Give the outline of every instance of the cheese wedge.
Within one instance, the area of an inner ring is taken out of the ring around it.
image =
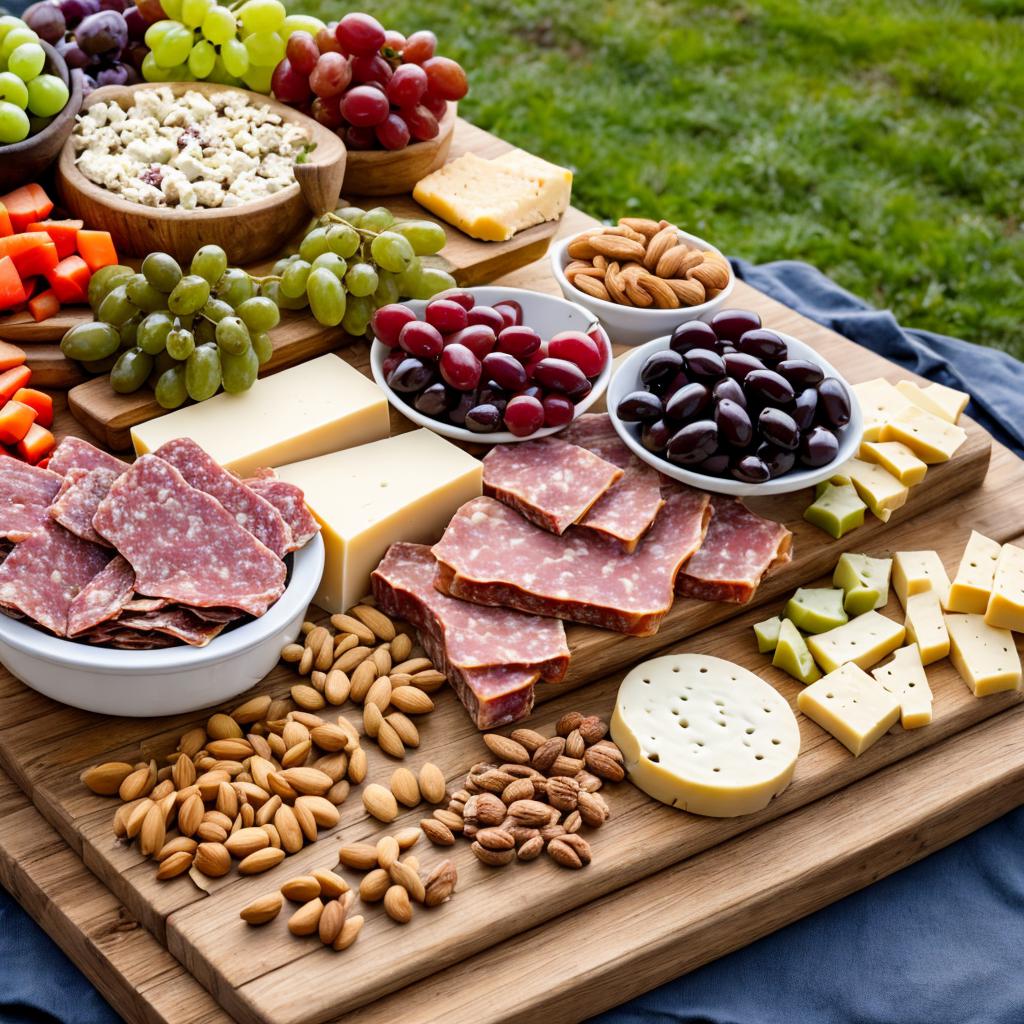
[[[917,645],[911,644],[897,650],[891,661],[873,670],[872,675],[882,687],[900,702],[901,725],[905,729],[916,729],[932,722],[932,694]]]
[[[910,487],[917,485],[922,481],[927,471],[927,465],[917,457],[910,448],[898,441],[864,441],[861,446],[858,456],[864,461],[876,463],[885,469],[903,485]]]
[[[905,636],[905,627],[875,611],[871,610],[828,632],[806,637],[806,644],[818,665],[829,674],[848,662],[852,662],[865,670],[877,663],[902,644]]]
[[[945,616],[951,644],[950,660],[973,694],[978,697],[1019,688],[1021,684],[1021,663],[1011,631],[988,625],[982,616],[971,614],[952,614]]]
[[[870,441],[879,440],[885,425],[892,417],[909,408],[910,404],[894,385],[882,378],[879,378],[851,386],[861,408],[864,423],[863,440]]]
[[[906,642],[916,644],[923,664],[928,665],[947,656],[950,648],[950,642],[937,592],[932,589],[908,596],[906,606]]]
[[[853,458],[843,466],[842,472],[849,477],[859,496],[877,518],[884,522],[888,521],[893,511],[902,507],[906,503],[910,490],[881,465]]]
[[[966,432],[960,427],[950,423],[916,406],[911,406],[902,412],[890,418],[881,429],[880,439],[884,441],[893,440],[902,442],[908,447],[927,465],[948,461],[966,440]]]
[[[992,540],[976,531],[972,531],[948,595],[947,608],[951,612],[985,614],[989,602],[996,566],[1002,547],[998,542]]]
[[[898,390],[911,402],[926,411],[952,424],[956,424],[971,398],[967,393],[936,383],[930,383],[923,388],[911,381],[902,381],[897,384]]]
[[[1003,545],[996,563],[991,592],[985,614],[985,620],[989,625],[1024,633],[1024,548],[1011,544]]]
[[[905,551],[896,552],[893,559],[892,582],[893,587],[903,608],[907,610],[907,599],[912,595],[929,590],[936,591],[941,605],[945,610],[948,606],[948,598],[950,583],[944,566],[937,552],[933,550]]]

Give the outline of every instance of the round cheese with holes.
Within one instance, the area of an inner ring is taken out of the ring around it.
[[[771,686],[743,667],[715,657],[694,654],[661,656],[639,664],[626,675],[620,687],[611,724],[611,736],[623,752],[629,777],[638,788],[660,801],[698,815],[732,817],[759,811],[787,787],[792,777],[800,747],[799,725],[786,700]]]

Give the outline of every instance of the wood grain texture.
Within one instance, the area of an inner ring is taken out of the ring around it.
[[[25,345],[26,363],[32,371],[32,386],[52,390],[64,391],[89,380],[88,375],[76,361],[66,359],[57,343],[35,343],[30,345]]]

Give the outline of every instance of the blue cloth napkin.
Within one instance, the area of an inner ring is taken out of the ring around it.
[[[655,1021],[685,1024],[1022,1024],[1024,1020],[1024,976],[1019,967],[1024,940],[1024,809],[1019,809],[931,857],[785,929],[597,1018],[600,1024],[635,1024]],[[1024,366],[1003,353],[928,332],[901,328],[890,312],[874,310],[807,264],[785,260],[758,266],[734,259],[736,275],[794,309],[917,373],[972,394],[969,414],[1020,455],[1024,453]],[[87,981],[9,895],[0,888],[0,1024],[115,1024],[119,1019]]]

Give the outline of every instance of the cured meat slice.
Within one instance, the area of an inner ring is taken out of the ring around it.
[[[75,637],[117,617],[131,601],[135,585],[135,573],[129,563],[120,555],[115,555],[73,599],[68,610],[67,636]]]
[[[144,633],[154,632],[167,635],[192,646],[201,647],[205,646],[226,628],[227,622],[213,622],[205,621],[184,607],[168,607],[143,615],[124,615],[118,619],[116,625],[125,630],[135,630]]]
[[[143,596],[164,598],[196,607],[227,606],[259,616],[284,593],[286,570],[282,560],[244,529],[216,498],[189,485],[173,466],[154,455],[143,455],[117,479],[95,514],[93,526],[129,561],[137,575],[136,590]]]
[[[121,474],[128,468],[128,464],[78,437],[67,436],[58,444],[50,458],[48,468],[53,472],[63,476],[70,468],[88,469],[105,468]]]
[[[100,628],[88,632],[79,638],[93,644],[127,650],[150,650],[166,648],[179,645],[179,641],[169,634],[153,632],[146,633],[130,629],[108,629]]]
[[[196,443],[188,438],[180,438],[161,445],[153,454],[171,464],[190,485],[216,498],[227,511],[232,514],[238,523],[279,557],[293,549],[291,531],[274,505],[257,494],[236,477],[223,468]]]
[[[716,496],[712,499],[713,515],[703,545],[686,564],[677,578],[676,589],[681,594],[707,601],[746,603],[752,598],[765,573],[774,565],[790,561],[792,534],[785,526],[757,515],[751,511],[738,499]]]
[[[618,541],[626,552],[632,552],[655,520],[664,503],[661,491],[661,475],[633,454],[618,436],[608,414],[584,414],[567,427],[561,436],[573,443],[588,450],[620,468],[624,472],[620,481],[598,500],[580,522],[582,527]]]
[[[619,545],[573,526],[560,538],[537,528],[510,509],[488,496],[471,500],[459,509],[440,541],[431,549],[440,564],[435,586],[453,597],[591,624],[633,635],[653,635],[671,606],[676,573],[703,541],[710,512],[708,494],[682,488],[669,496],[652,529],[634,552],[624,553]]]
[[[265,476],[245,480],[248,487],[275,507],[291,530],[292,542],[291,550],[299,549],[307,543],[320,531],[320,527],[306,504],[303,491],[292,483]]]
[[[56,523],[45,521],[39,530],[17,545],[0,566],[0,604],[14,609],[59,636],[66,636],[69,610],[74,599],[105,566],[111,557],[108,549],[97,546],[70,533]]]
[[[126,604],[123,610],[126,614],[144,614],[149,612],[156,611],[167,606],[169,603],[166,599],[156,598],[141,598],[137,596],[133,596],[131,600]]]
[[[109,546],[107,541],[98,535],[92,525],[93,517],[100,503],[109,492],[111,486],[120,473],[105,467],[99,467],[92,470],[74,467],[67,470],[62,479],[62,484],[49,510],[50,517],[75,535],[100,545]]]
[[[542,528],[559,535],[586,515],[588,511],[622,476],[622,470],[582,447],[554,438],[547,438],[535,441],[495,446],[483,460],[484,493],[502,501]]]
[[[6,538],[14,542],[22,541],[41,528],[49,519],[47,509],[58,492],[61,485],[61,478],[57,473],[29,465],[6,455],[0,455],[0,538]]]

